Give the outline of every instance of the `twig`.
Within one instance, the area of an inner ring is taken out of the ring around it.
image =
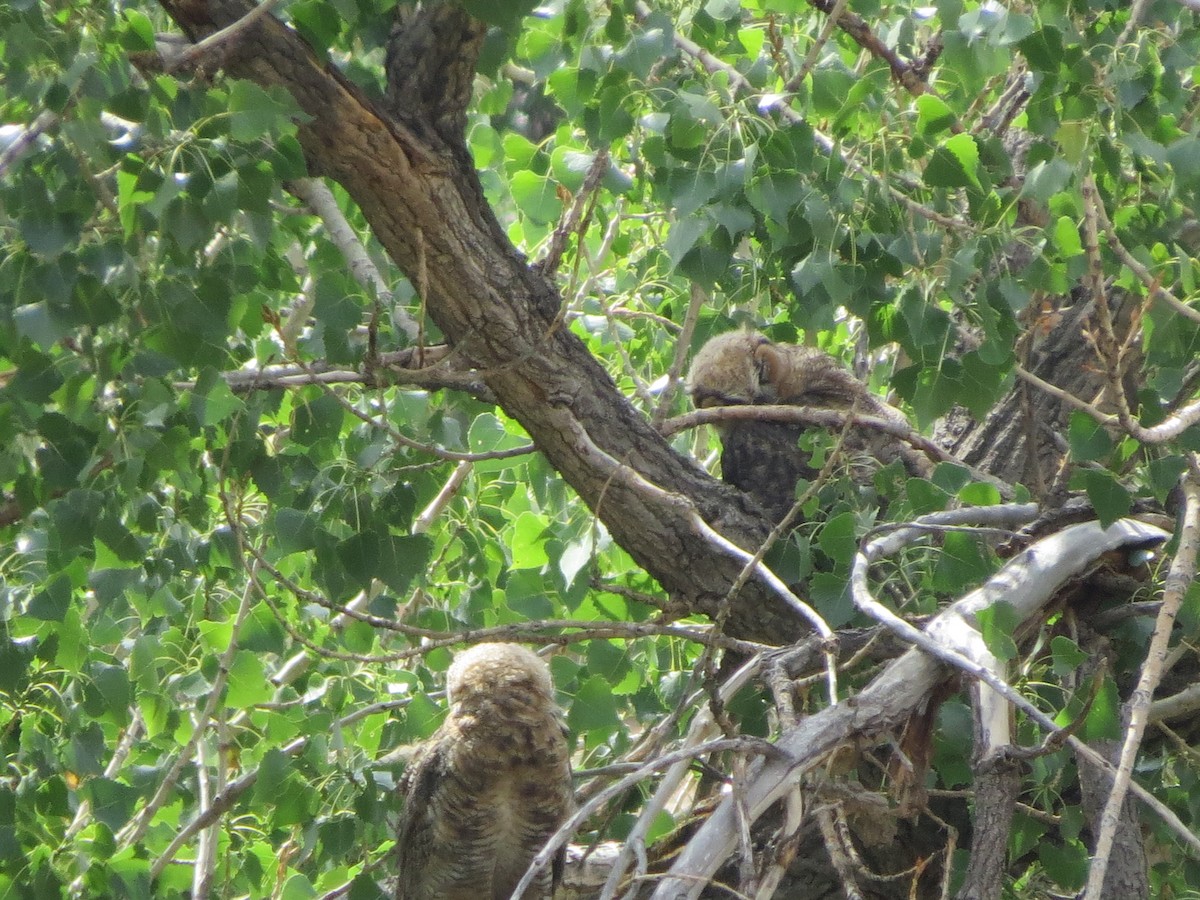
[[[644,805],[613,863],[599,900],[611,900],[629,866],[631,856],[644,847],[647,834],[689,770],[691,763],[691,756],[672,765],[662,778],[653,796]],[[713,738],[719,733],[710,705],[704,705],[699,708],[679,749],[696,747]],[[757,654],[744,664],[721,686],[720,695],[724,701],[730,700],[760,671],[764,658],[763,654]]]
[[[214,824],[199,832],[196,849],[196,856],[192,869],[192,888],[190,896],[199,900],[205,900],[209,895],[217,862],[218,838],[217,830],[220,824],[214,820]],[[194,764],[196,769],[197,793],[198,806],[201,816],[211,803],[213,790],[206,760],[206,741],[201,741],[196,745]],[[193,724],[198,734],[205,730],[204,724],[193,716]],[[218,762],[218,769],[222,768]]]
[[[118,846],[125,847],[137,844],[145,834],[154,816],[167,800],[184,768],[193,758],[198,744],[207,726],[212,720],[218,704],[222,699],[233,661],[238,649],[238,640],[241,629],[252,607],[251,599],[256,595],[249,581],[245,588],[231,627],[230,643],[220,658],[215,676],[198,723],[161,781],[153,797],[132,821],[119,834]],[[251,574],[257,571],[257,557],[251,564]],[[231,502],[222,490],[222,502],[227,505]],[[227,514],[232,516],[232,511],[227,509]]]
[[[692,282],[690,286],[690,299],[681,330],[676,340],[674,355],[666,376],[667,380],[651,419],[653,426],[661,429],[675,397],[680,381],[680,377],[698,319],[700,310],[709,298],[707,293],[699,284]]]
[[[1018,364],[1014,364],[1014,372],[1019,378],[1058,399],[1067,405],[1086,413],[1101,425],[1113,427],[1120,425],[1118,417],[1103,412],[1091,404],[1048,382]]]
[[[795,728],[781,733],[778,743],[786,756],[764,760],[746,789],[751,815],[759,815],[791,790],[797,779],[850,740],[873,740],[922,702],[925,694],[946,676],[922,650],[912,649],[895,661],[853,700],[803,718]],[[1049,602],[1063,582],[1078,575],[1109,550],[1140,547],[1164,542],[1169,536],[1161,530],[1126,518],[1103,530],[1095,522],[1072,526],[1026,550],[980,588],[935,618],[928,629],[939,637],[950,618],[961,622],[991,596],[1011,601],[1019,596],[1038,605]],[[724,800],[676,858],[669,876],[660,881],[654,894],[655,900],[693,898],[724,861],[733,846],[734,814],[730,804]],[[1168,807],[1134,782],[1130,789],[1172,829],[1192,852],[1200,855],[1200,842]],[[1049,731],[1058,730],[1053,721],[1002,683],[991,685],[1016,697],[1023,711]],[[1111,777],[1112,768],[1100,755],[1072,737],[1070,746]],[[860,556],[855,568],[870,566]]]
[[[473,462],[469,460],[462,460],[458,464],[437,495],[418,516],[414,522],[411,529],[413,534],[425,533],[446,508],[465,482],[473,467]]]
[[[59,115],[49,110],[43,110],[0,154],[0,178],[4,175],[12,165],[33,148],[41,136],[60,121]]]
[[[649,761],[605,789],[581,806],[555,833],[535,856],[512,894],[512,900],[520,900],[538,873],[551,863],[558,851],[575,833],[585,821],[609,801],[661,769],[668,769],[681,762],[688,762],[702,756],[725,752],[771,752],[773,748],[760,738],[739,737],[719,739],[666,754]]]
[[[801,86],[816,62],[821,50],[828,41],[834,31],[839,25],[839,21],[843,12],[848,5],[849,0],[835,0],[832,7],[823,10],[827,15],[820,32],[810,47],[800,66],[791,78],[787,80],[784,90],[790,93],[796,92]],[[820,10],[821,6],[817,3],[812,4]]]
[[[1130,269],[1148,290],[1153,298],[1163,302],[1178,314],[1200,324],[1200,311],[1190,306],[1162,287],[1161,280],[1155,277],[1124,245],[1117,234],[1102,202],[1097,202],[1094,207],[1110,247],[1125,266]],[[1197,8],[1200,9],[1200,0],[1196,0]]]
[[[169,73],[187,67],[221,44],[235,37],[267,14],[278,4],[281,0],[265,0],[240,19],[208,36],[177,56],[168,61],[164,60],[165,71]]]
[[[763,111],[774,111],[791,124],[806,123],[817,146],[828,156],[835,157],[855,175],[872,182],[901,203],[911,212],[943,227],[957,231],[975,231],[977,227],[967,221],[943,215],[919,203],[901,191],[889,181],[868,170],[855,160],[841,152],[833,139],[818,131],[787,104],[787,95],[773,98],[764,98],[758,108]],[[757,91],[742,73],[676,31],[673,37],[674,44],[686,54],[694,58],[710,73],[720,71],[727,76],[731,87],[745,95],[753,95]],[[642,0],[638,0],[635,6],[636,15],[642,20],[651,14],[651,8]]]
[[[581,225],[584,208],[593,197],[604,174],[608,171],[610,158],[608,148],[601,148],[597,153],[580,188],[554,230],[543,258],[534,264],[546,277],[552,277],[557,271],[568,240],[571,235],[578,232],[580,245],[582,245],[583,233],[586,229],[586,221]]]
[[[1002,499],[1011,501],[1016,495],[1016,490],[1004,481],[966,464],[934,442],[916,432],[904,419],[862,414],[854,411],[790,405],[741,405],[704,408],[668,419],[658,429],[666,438],[686,429],[719,422],[752,420],[781,422],[829,428],[841,428],[850,424],[887,433],[910,445],[934,462],[947,462],[967,470],[975,480],[986,483],[996,488]]]
[[[1127,706],[1127,724],[1115,778],[1100,820],[1100,828],[1087,883],[1083,896],[1084,900],[1100,900],[1114,840],[1120,821],[1120,814],[1132,776],[1132,771],[1145,730],[1154,693],[1160,681],[1175,619],[1196,571],[1197,554],[1200,549],[1200,456],[1191,453],[1188,470],[1183,476],[1184,507],[1178,547],[1164,584],[1163,600],[1138,681]]]
[[[837,0],[830,9],[830,0],[809,0],[811,5],[828,13],[831,22],[847,34],[866,51],[887,64],[894,80],[912,95],[917,96],[927,93],[938,96],[937,92],[931,88],[913,64],[903,60],[874,34],[866,21],[856,14],[846,11],[847,1]],[[953,133],[962,133],[963,126],[956,120],[950,125]],[[806,59],[805,66],[811,66],[810,60]]]
[[[408,311],[397,306],[392,292],[354,230],[337,204],[332,192],[326,183],[316,178],[303,178],[288,182],[285,186],[291,193],[304,202],[323,223],[330,240],[342,254],[351,275],[366,291],[378,300],[388,300],[392,321],[412,341],[416,340],[419,329],[417,322]]]

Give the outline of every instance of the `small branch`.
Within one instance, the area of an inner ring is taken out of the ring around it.
[[[887,64],[894,80],[912,95],[917,96],[927,93],[937,96],[937,92],[929,86],[917,66],[903,60],[874,34],[866,21],[856,14],[845,10],[846,0],[809,0],[811,5],[829,15],[831,21],[870,54]],[[962,125],[956,120],[950,125],[953,133],[963,133]],[[806,59],[806,65],[812,64]]]
[[[916,432],[904,419],[861,414],[850,410],[836,410],[804,406],[782,405],[741,405],[705,408],[668,419],[659,426],[660,433],[668,437],[686,429],[719,422],[752,420],[781,422],[828,428],[842,428],[850,424],[887,433],[908,444],[935,462],[946,462],[967,469],[974,479],[994,486],[1004,500],[1010,500],[1017,495],[1012,486],[986,473],[969,466],[932,441]]]
[[[122,733],[111,758],[103,773],[105,778],[115,779],[123,766],[134,746],[143,735],[144,723],[140,710],[134,709],[130,723]],[[74,837],[89,821],[91,809],[90,800],[84,799],[80,801],[75,815],[64,836],[68,840]]]
[[[381,371],[386,374],[385,380],[392,384],[431,390],[447,389],[464,391],[486,402],[494,402],[491,392],[484,383],[481,374],[472,369],[453,367],[453,351],[444,345],[425,348],[424,354],[419,353],[419,346],[379,354],[376,367],[369,372],[366,367],[354,370],[335,369],[320,360],[303,365],[274,365],[259,369],[247,369],[225,372],[220,375],[235,393],[295,387],[307,385],[360,384],[369,387],[378,386]],[[193,390],[196,385],[196,381],[177,381],[173,386],[180,390]],[[427,365],[417,362],[422,354]]]
[[[1189,471],[1183,476],[1184,506],[1178,546],[1164,585],[1163,600],[1137,686],[1131,696],[1127,709],[1128,721],[1115,778],[1100,820],[1100,828],[1087,883],[1083,896],[1084,900],[1102,900],[1105,877],[1133,768],[1146,726],[1154,693],[1160,681],[1175,619],[1196,573],[1197,554],[1200,549],[1200,457],[1191,453]]]
[[[653,796],[645,804],[612,864],[612,868],[598,900],[611,900],[634,855],[642,859],[648,833],[690,769],[692,757],[688,756],[671,766],[661,780]],[[694,748],[714,738],[720,733],[710,705],[706,704],[700,707],[693,720],[679,750]],[[719,692],[721,700],[727,702],[757,675],[763,663],[764,654],[756,654],[725,681]]]
[[[855,175],[873,183],[901,203],[912,213],[954,231],[977,231],[976,227],[970,222],[944,215],[919,203],[900,190],[889,180],[881,177],[865,168],[855,160],[841,152],[833,139],[815,129],[798,113],[789,106],[787,94],[776,98],[764,98],[759,105],[760,112],[772,111],[791,124],[806,123],[811,131],[815,142],[822,152],[831,157],[835,157]],[[758,92],[742,73],[676,31],[673,38],[675,44],[681,51],[696,59],[708,73],[722,72],[728,77],[730,85],[741,94],[752,96]],[[642,0],[638,0],[635,6],[636,15],[643,20],[651,14],[651,8]]]
[[[666,376],[667,380],[651,419],[652,425],[661,431],[678,389],[680,378],[701,309],[709,298],[707,293],[699,284],[692,282],[690,286],[690,299],[681,330],[676,340],[674,355]]]
[[[730,739],[721,739],[679,750],[653,759],[608,787],[584,804],[565,822],[536,855],[512,894],[512,900],[520,900],[538,873],[552,862],[558,852],[587,820],[608,802],[661,769],[668,769],[680,762],[687,762],[703,756],[725,752],[752,752],[763,753],[772,747],[759,738],[742,737]]]
[[[683,430],[707,424],[729,421],[772,421],[839,429],[850,423],[886,433],[904,441],[936,461],[957,461],[955,457],[915,431],[905,422],[886,417],[818,407],[786,405],[739,405],[703,408],[666,420],[659,430],[664,436],[669,437]]]
[[[43,134],[58,124],[60,120],[59,115],[48,110],[43,110],[30,125],[25,127],[19,135],[0,152],[0,177],[4,176],[11,166],[32,149]]]
[[[1162,287],[1160,279],[1155,277],[1142,263],[1133,256],[1120,239],[1102,203],[1098,201],[1094,207],[1110,247],[1124,265],[1132,271],[1150,293],[1151,297],[1164,303],[1177,313],[1194,322],[1200,323],[1200,311],[1190,306]],[[1200,9],[1200,0],[1195,0],[1198,9]]]
[[[219,822],[215,822],[199,833],[196,848],[196,857],[192,867],[192,888],[190,896],[199,900],[206,900],[209,896],[218,859],[218,834]],[[198,808],[201,816],[211,803],[213,790],[206,760],[206,741],[200,741],[195,748],[195,760]],[[193,717],[193,723],[198,732],[205,731],[205,725]]]
[[[169,60],[164,59],[165,71],[170,73],[189,67],[202,57],[222,44],[234,38],[270,12],[281,0],[264,0],[260,4],[240,19],[226,27],[215,32]]]
[[[1014,364],[1014,372],[1019,378],[1058,399],[1067,405],[1084,412],[1100,424],[1109,427],[1114,427],[1120,424],[1117,417],[1103,412],[1091,404],[1048,382],[1018,364]]]
[[[892,663],[850,702],[840,703],[802,719],[794,728],[782,732],[777,743],[784,754],[766,759],[752,772],[745,794],[749,816],[756,817],[792,790],[798,779],[849,741],[874,741],[913,712],[945,677],[944,670],[922,650],[911,649]],[[938,653],[951,655],[957,661],[962,655],[940,643],[952,623],[961,628],[982,606],[999,599],[1017,603],[1017,612],[1030,616],[1053,598],[1062,584],[1088,570],[1106,551],[1157,545],[1170,537],[1164,531],[1130,520],[1122,520],[1103,530],[1096,522],[1075,525],[1030,547],[979,588],[936,617],[926,629]],[[734,848],[736,828],[735,810],[726,798],[677,856],[669,875],[660,881],[654,894],[655,900],[694,899]],[[1131,787],[1193,852],[1200,854],[1200,842],[1172,811],[1135,783]],[[1023,711],[1050,732],[1059,730],[1052,720],[1004,685],[989,676],[989,686],[1016,697]],[[1112,769],[1099,755],[1072,737],[1071,746],[1110,774]],[[865,569],[879,551],[871,549],[856,560],[856,580],[865,579]],[[863,588],[856,584],[856,600]]]
[[[419,534],[427,532],[434,521],[438,518],[461,488],[473,468],[473,462],[468,460],[462,460],[458,464],[445,484],[436,496],[418,516],[412,526],[412,534]]]
[[[812,2],[812,5],[826,13],[826,19],[818,35],[810,47],[799,68],[792,77],[787,80],[783,90],[789,93],[794,93],[799,90],[809,73],[815,65],[820,52],[830,38],[833,32],[839,25],[840,17],[848,4],[849,0],[834,0],[832,8],[826,6],[823,10],[819,2]]]
[[[1194,684],[1171,696],[1153,701],[1148,713],[1148,722],[1152,725],[1192,716],[1200,709],[1200,684]]]
[[[127,847],[138,843],[148,829],[155,814],[166,802],[185,766],[193,760],[197,747],[223,696],[234,657],[238,649],[238,640],[241,629],[252,607],[251,599],[255,596],[251,583],[247,583],[232,624],[230,642],[220,658],[217,671],[207,697],[204,709],[192,733],[161,781],[154,795],[137,816],[128,823],[118,836],[118,846]],[[256,571],[257,562],[251,562],[251,572]],[[223,503],[228,504],[230,499],[224,495]]]
[[[602,178],[609,168],[610,156],[606,147],[597,152],[580,189],[573,198],[570,206],[561,218],[552,235],[544,257],[534,264],[546,277],[552,277],[557,271],[568,240],[572,234],[577,234],[581,246],[588,222],[584,219],[584,209],[593,198]]]
[[[347,219],[338,206],[332,191],[324,181],[314,178],[303,178],[288,182],[285,186],[291,193],[304,202],[323,223],[329,239],[342,254],[351,275],[367,292],[378,300],[387,301],[393,323],[404,332],[410,342],[417,340],[419,325],[409,312],[396,305],[394,295]]]

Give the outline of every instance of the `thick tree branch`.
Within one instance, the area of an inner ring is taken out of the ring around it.
[[[382,245],[415,284],[422,284],[427,311],[457,351],[474,364],[505,411],[521,423],[550,462],[605,523],[613,537],[675,597],[698,608],[714,608],[741,568],[730,555],[718,553],[697,529],[694,512],[742,548],[754,548],[767,534],[766,524],[745,495],[716,481],[669,447],[644,418],[636,413],[582,343],[562,325],[559,292],[513,248],[488,206],[476,172],[468,164],[461,134],[452,146],[443,124],[422,120],[425,101],[419,98],[393,115],[383,114],[334,68],[318,61],[300,36],[268,15],[242,32],[223,60],[230,74],[289,90],[307,117],[297,131],[311,168],[337,180],[357,203]],[[757,583],[745,586],[727,625],[730,634],[785,639],[805,632],[798,615]],[[245,0],[160,0],[194,41],[243,17],[249,8]],[[600,450],[661,490],[648,493],[614,482],[577,436],[582,433]],[[447,38],[464,60],[476,26],[458,19],[463,31]],[[415,46],[445,60],[444,48],[417,41]],[[409,63],[419,69],[433,61],[413,58]]]
[[[777,744],[784,754],[766,760],[754,770],[744,793],[748,814],[755,819],[835,750],[852,742],[876,739],[908,718],[946,676],[938,659],[915,647],[893,663],[851,702],[843,702],[810,716],[782,734]],[[1129,520],[1122,520],[1105,530],[1096,523],[1078,524],[1022,553],[982,586],[936,617],[919,637],[922,646],[936,647],[941,658],[963,659],[960,651],[948,649],[982,608],[1000,600],[1008,601],[1022,620],[1037,615],[1066,581],[1086,571],[1108,550],[1159,544],[1169,537],[1164,531]],[[697,897],[705,880],[716,872],[733,849],[737,830],[735,805],[726,798],[677,858],[669,877],[660,882],[653,896],[657,900]],[[1170,819],[1195,848],[1200,844],[1161,804],[1158,813]],[[1071,743],[1104,765],[1100,758],[1077,741]],[[1030,706],[1031,714],[1047,719],[1040,711]],[[876,558],[880,551],[871,549],[868,557]]]

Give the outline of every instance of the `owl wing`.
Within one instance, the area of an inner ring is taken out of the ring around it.
[[[407,767],[400,783],[400,792],[405,796],[397,833],[398,875],[396,900],[427,900],[443,897],[453,884],[464,876],[467,862],[462,846],[454,837],[446,814],[447,792],[454,779],[449,778],[450,736],[438,733],[420,748]]]
[[[812,481],[820,472],[811,465],[810,455],[797,445],[804,430],[800,426],[787,423],[746,420],[729,422],[723,430],[721,463],[723,480],[749,494],[763,509],[774,523],[781,521],[794,503],[796,481],[801,478]]]

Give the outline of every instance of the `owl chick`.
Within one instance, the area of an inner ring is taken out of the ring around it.
[[[547,664],[528,649],[511,643],[480,644],[458,655],[449,669],[447,688],[450,709],[447,719],[412,759],[401,782],[404,803],[398,831],[399,875],[396,900],[508,900],[536,853],[567,818],[573,805],[568,747]],[[548,900],[561,873],[561,857],[551,870],[543,870],[525,897],[535,900]]]
[[[791,404],[843,411],[855,408],[859,413],[904,422],[904,416],[875,396],[833,357],[815,348],[775,343],[757,332],[733,331],[713,337],[697,352],[688,376],[688,387],[696,406]],[[782,519],[792,507],[795,482],[801,478],[811,481],[820,473],[807,452],[798,446],[805,426],[790,423],[747,420],[722,422],[717,428],[722,440],[722,473],[725,481],[750,494],[776,523]],[[851,475],[859,482],[868,482],[876,466],[901,459],[910,475],[928,474],[929,462],[895,437],[876,429],[854,426],[847,435],[844,448],[852,462]]]

